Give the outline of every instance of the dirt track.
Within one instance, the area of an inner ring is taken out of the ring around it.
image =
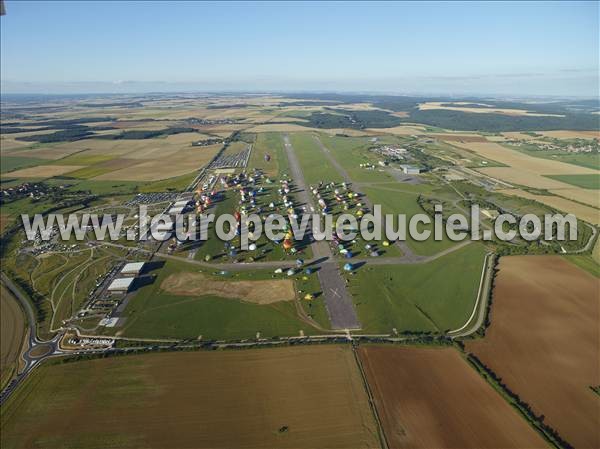
[[[381,346],[361,346],[359,353],[390,448],[473,448],[546,447],[546,443],[515,410],[510,407],[461,357],[457,350],[451,349]]]
[[[466,343],[467,350],[476,354],[478,358],[500,376],[510,389],[533,407],[534,413],[545,415],[545,422],[557,430],[562,437],[575,447],[600,447],[600,416],[599,397],[588,387],[600,384],[600,280],[557,256],[519,256],[501,258],[493,296],[492,323],[484,339]]]

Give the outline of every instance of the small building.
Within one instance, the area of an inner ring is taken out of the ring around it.
[[[144,262],[137,262],[133,263],[128,263],[122,268],[121,273],[123,275],[131,275],[135,276],[140,274],[145,264]]]
[[[422,172],[422,170],[420,167],[416,166],[403,164],[403,165],[399,166],[402,168],[404,174],[415,175],[413,174],[418,174]]]
[[[127,293],[131,287],[133,283],[134,279],[132,276],[127,278],[118,278],[113,280],[107,289],[109,293]]]

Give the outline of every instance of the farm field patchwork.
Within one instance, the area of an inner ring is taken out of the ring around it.
[[[546,447],[546,443],[508,403],[471,368],[454,348],[433,348],[363,345],[358,350],[375,402],[389,446],[396,448],[497,448]]]
[[[49,178],[55,176],[61,175],[84,168],[83,166],[69,165],[38,165],[34,167],[24,168],[16,170],[10,173],[10,176],[18,178]]]
[[[600,173],[598,174],[576,175],[548,175],[548,177],[562,182],[570,184],[577,187],[581,187],[583,189],[596,190],[600,190]]]
[[[519,189],[504,189],[497,192],[508,195],[512,195],[527,199],[530,199],[568,213],[572,213],[577,217],[588,222],[596,225],[600,224],[600,215],[598,209],[585,205],[576,203],[566,198],[562,198],[555,195],[545,195],[535,194]]]
[[[76,447],[80,448],[113,447],[127,448],[260,447],[297,448],[301,447],[378,448],[377,430],[356,363],[348,347],[320,346],[234,351],[153,354],[44,366],[35,372],[18,393],[2,409],[2,445],[5,449],[41,446],[48,448]]]
[[[478,107],[469,107],[470,103],[460,102],[445,103],[441,102],[427,102],[418,105],[420,110],[446,110],[472,113],[491,114],[499,114],[513,116],[537,116],[541,117],[545,116],[550,117],[564,117],[564,115],[537,113],[522,109],[502,108],[498,108],[488,104],[480,103],[477,104]]]
[[[600,314],[599,286],[597,278],[557,256],[514,256],[501,258],[493,295],[490,326],[482,340],[466,341],[466,348],[502,379],[509,389],[530,405],[536,414],[545,416],[545,423],[555,429],[563,439],[575,447],[599,447],[600,433],[598,427],[598,396],[589,388],[600,384],[600,332],[598,325]]]

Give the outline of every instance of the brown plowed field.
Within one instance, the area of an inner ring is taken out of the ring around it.
[[[472,369],[456,350],[449,348],[428,348],[369,346],[361,346],[359,353],[390,448],[508,448],[513,447],[532,448],[547,447],[546,443],[508,403]]]
[[[493,296],[492,323],[483,340],[467,342],[466,347],[498,375],[511,390],[532,406],[536,414],[543,414],[546,422],[574,447],[600,448],[600,399],[589,387],[600,384],[600,280],[557,256],[518,256],[501,258]]]
[[[326,345],[252,350],[150,354],[41,366],[2,408],[2,448],[134,448],[277,448],[281,449],[322,448],[379,448],[377,430],[360,375],[350,348]]]

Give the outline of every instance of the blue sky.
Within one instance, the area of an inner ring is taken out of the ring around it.
[[[599,37],[599,2],[554,2],[512,3],[508,2],[356,3],[275,3],[114,2],[34,2],[5,0],[7,15],[1,18],[1,79],[3,92],[37,92],[60,93],[169,91],[196,90],[298,91],[304,90],[412,93],[589,96],[598,95]]]

